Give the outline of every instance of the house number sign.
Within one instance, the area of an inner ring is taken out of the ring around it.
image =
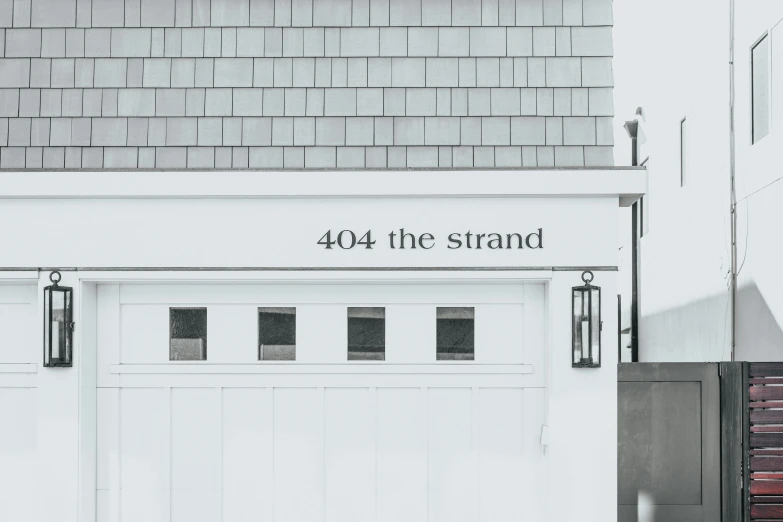
[[[362,249],[388,248],[396,250],[417,249],[429,250],[438,244],[439,239],[430,233],[415,233],[402,228],[377,236],[370,230],[358,233],[352,230],[345,230],[337,231],[327,230],[316,243],[328,250],[335,249],[349,250],[355,248]],[[543,229],[539,227],[536,231],[525,234],[521,233],[477,233],[470,231],[449,233],[443,242],[449,250],[463,249],[479,250],[486,249],[492,250],[505,249],[544,249]],[[384,237],[381,242],[373,237]]]

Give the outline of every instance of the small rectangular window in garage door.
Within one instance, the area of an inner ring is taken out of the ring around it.
[[[296,359],[296,307],[258,307],[258,328],[259,360],[288,360],[292,361]]]
[[[370,360],[381,361],[385,360],[385,307],[348,307],[347,317],[348,323],[348,360]]]
[[[207,308],[175,308],[171,307],[169,311],[170,323],[170,360],[207,360]]]
[[[475,328],[474,321],[475,307],[437,307],[437,313],[436,317],[437,325],[436,339],[437,345],[437,360],[474,360],[474,336]]]

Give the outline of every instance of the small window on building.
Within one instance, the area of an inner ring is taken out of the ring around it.
[[[474,360],[474,317],[475,313],[473,307],[438,307],[436,317],[436,341],[437,347],[436,360]]]
[[[683,118],[680,123],[680,182],[681,186],[685,186],[686,180],[687,154],[686,144],[687,130],[687,119]]]
[[[170,361],[198,361],[207,359],[207,308],[170,308]]]
[[[296,307],[259,307],[258,312],[258,360],[285,361],[294,361],[296,357]]]
[[[385,307],[349,307],[347,315],[348,319],[348,360],[366,360],[381,361],[385,360]]]
[[[769,92],[769,38],[766,34],[751,50],[752,90],[752,143],[756,143],[769,133],[769,109],[770,105]]]

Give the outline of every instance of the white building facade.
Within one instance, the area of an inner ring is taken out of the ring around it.
[[[611,3],[603,0],[466,2],[295,1],[45,2],[38,0],[5,11],[3,71],[50,70],[46,88],[2,75],[5,134],[0,154],[0,223],[0,281],[0,519],[24,521],[417,521],[608,520],[616,519],[617,356],[616,311],[619,211],[646,192],[646,171],[612,166]],[[73,366],[43,368],[44,291],[54,270],[74,292]],[[602,346],[594,368],[574,368],[572,292],[588,269],[603,295],[593,334]],[[81,87],[59,67],[92,67],[92,85]],[[82,98],[78,116],[64,113],[69,97]],[[83,38],[83,56],[69,58],[69,43]],[[51,50],[62,34],[65,57],[43,57]],[[56,117],[41,108],[59,95],[60,111]],[[92,97],[100,98],[100,114],[84,113]],[[38,94],[36,116],[21,111]],[[70,142],[52,141],[65,128]]]
[[[617,97],[616,131],[642,106],[647,120],[642,124],[647,139],[640,160],[647,159],[651,174],[649,191],[644,200],[643,230],[639,241],[640,289],[639,361],[714,361],[731,359],[732,325],[730,294],[731,249],[730,180],[731,175],[730,76],[730,4],[727,0],[711,11],[709,24],[699,24],[699,38],[693,38],[692,24],[703,18],[702,4],[695,2],[670,3],[680,13],[676,20],[666,15],[666,3],[634,4],[616,3]],[[783,303],[780,296],[781,280],[776,261],[781,249],[775,239],[782,216],[778,202],[783,188],[774,152],[780,145],[781,102],[775,97],[781,91],[783,10],[776,1],[735,2],[734,27],[734,118],[737,260],[737,279],[734,360],[777,361],[783,356]],[[630,231],[625,224],[623,264],[630,270]],[[630,275],[624,276],[623,304],[630,305]],[[630,145],[615,150],[619,162],[629,162]],[[661,26],[670,28],[665,41],[656,36]],[[638,44],[654,40],[658,42],[654,47]],[[624,329],[630,325],[629,317],[624,318]],[[676,76],[677,81],[662,81]]]

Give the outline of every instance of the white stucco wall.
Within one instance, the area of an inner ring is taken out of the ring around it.
[[[728,282],[730,267],[729,174],[729,1],[711,6],[709,21],[705,21],[701,2],[635,2],[615,1],[615,27],[617,84],[615,130],[619,138],[623,121],[632,119],[637,106],[643,106],[646,116],[644,131],[648,139],[641,159],[649,155],[648,231],[640,242],[641,317],[639,359],[643,361],[716,361],[730,358],[730,319]],[[781,176],[773,152],[781,146],[779,91],[783,67],[775,53],[783,38],[772,39],[772,124],[770,134],[755,146],[750,144],[750,46],[783,17],[783,9],[778,2],[737,2],[735,56],[736,106],[736,162],[738,259],[742,266],[738,283],[736,360],[778,360],[783,354],[781,330],[783,307],[780,297],[781,280],[773,266],[781,250],[774,239],[783,216],[778,202],[783,187],[772,183]],[[680,122],[687,117],[687,172],[685,186],[680,187]],[[617,164],[630,164],[630,141],[620,137],[615,152]],[[623,248],[630,248],[630,216],[622,228]],[[630,288],[623,301],[630,303]],[[665,28],[666,38],[660,38],[661,28]],[[668,16],[675,9],[677,17]]]

